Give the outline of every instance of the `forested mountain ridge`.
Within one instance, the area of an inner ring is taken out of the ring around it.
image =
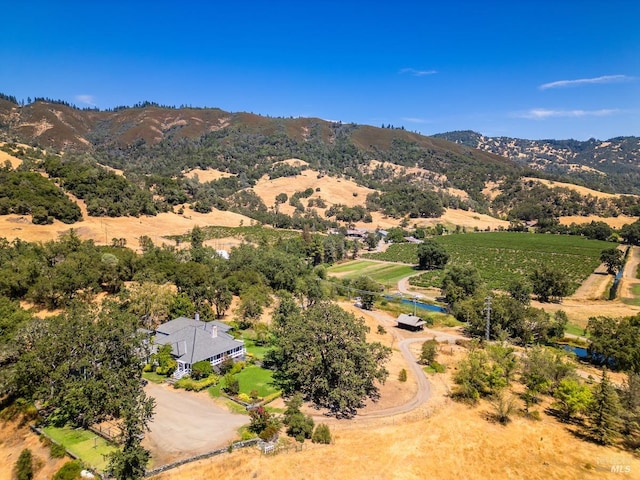
[[[539,171],[557,175],[567,175],[595,189],[612,193],[640,194],[640,137],[617,137],[603,141],[592,138],[586,141],[568,140],[530,140],[506,137],[487,137],[474,131],[454,131],[433,136],[463,145],[505,157]]]
[[[527,179],[534,177],[585,185],[585,172],[603,184],[592,185],[597,190],[626,182],[625,191],[640,191],[640,175],[634,162],[634,148],[620,147],[625,159],[611,174],[599,173],[593,167],[567,168],[562,175],[549,173],[471,146],[482,137],[472,132],[455,132],[450,140],[425,136],[399,128],[357,125],[312,118],[275,118],[246,113],[229,113],[216,108],[168,107],[149,102],[109,110],[79,109],[65,102],[41,98],[22,105],[13,97],[0,94],[0,140],[10,142],[1,149],[30,158],[20,169],[40,172],[66,192],[86,201],[89,216],[153,215],[175,209],[181,214],[187,204],[196,212],[207,213],[214,209],[229,210],[277,227],[325,229],[339,222],[370,221],[372,211],[397,219],[440,217],[446,207],[493,215],[504,220],[525,221],[574,215],[637,215],[640,211],[639,197],[598,198],[557,186],[548,187]],[[324,196],[318,185],[286,194],[280,189],[275,202],[261,198],[256,189],[262,181],[301,175],[306,170],[306,175],[349,179],[374,191],[348,207]],[[26,203],[18,197],[5,201],[6,213],[30,212],[35,200]],[[206,182],[184,173],[197,169],[222,171],[223,176]],[[16,146],[19,142],[39,147],[30,152]],[[284,214],[279,206],[287,202],[296,211]],[[54,212],[45,211],[43,219],[63,218]],[[123,176],[104,170],[104,166],[121,169]],[[623,180],[614,179],[614,172],[627,171]],[[285,162],[293,158],[302,159],[301,163]]]
[[[515,164],[497,156],[477,151],[445,141],[394,128],[381,128],[327,121],[315,118],[273,118],[247,113],[228,113],[216,108],[162,107],[148,101],[131,107],[121,107],[107,111],[88,109],[82,110],[61,102],[40,100],[21,106],[4,98],[0,100],[0,135],[2,140],[21,142],[59,152],[88,152],[100,158],[105,164],[142,173],[179,173],[178,168],[215,167],[237,174],[272,162],[298,156],[319,170],[339,170],[341,174],[357,174],[358,165],[373,159],[411,166],[416,165],[443,174],[456,169],[456,163],[469,163],[497,171],[502,175],[520,170]]]

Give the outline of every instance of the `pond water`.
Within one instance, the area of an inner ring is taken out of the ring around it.
[[[433,312],[442,313],[446,313],[447,309],[441,306],[424,302],[416,301],[409,299],[400,299],[397,297],[389,295],[386,295],[385,298],[394,301],[398,301],[403,304],[414,306],[415,302],[415,308],[419,310],[425,310]]]
[[[588,358],[588,354],[587,349],[583,347],[579,347],[565,344],[561,344],[563,345],[559,345],[562,349],[570,353],[574,353],[577,357],[581,359],[585,359]]]

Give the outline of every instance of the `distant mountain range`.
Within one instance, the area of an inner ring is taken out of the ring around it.
[[[296,218],[281,219],[276,205],[267,205],[251,190],[261,179],[294,178],[305,170],[315,171],[314,175],[348,178],[377,192],[361,200],[360,208],[380,212],[395,218],[435,216],[446,206],[520,221],[576,215],[637,215],[640,211],[640,197],[603,198],[592,194],[580,194],[552,183],[532,182],[531,178],[584,185],[603,192],[640,195],[639,137],[622,137],[604,141],[546,140],[542,141],[487,137],[471,131],[452,132],[428,137],[399,128],[386,128],[327,121],[315,118],[274,118],[248,113],[232,113],[213,108],[172,108],[148,102],[104,111],[77,108],[67,103],[42,98],[21,106],[12,96],[0,94],[0,140],[10,144],[1,148],[18,155],[17,142],[47,150],[47,154],[65,152],[64,157],[48,158],[40,152],[21,152],[33,160],[25,166],[55,180],[55,186],[86,200],[90,215],[137,215],[170,210],[188,202],[196,211],[207,212],[214,208],[231,210],[274,225],[302,219],[316,225],[321,217],[362,218],[365,210],[354,212],[336,204],[324,211],[313,198],[303,205],[303,191],[295,198]],[[226,174],[214,181],[204,182],[183,175],[197,168],[217,170]],[[0,204],[0,211],[30,210],[24,204],[29,189]],[[104,166],[122,170],[124,177],[104,171]],[[13,176],[11,181],[24,186],[25,178]],[[302,165],[282,162],[294,158],[303,160]],[[76,217],[73,212],[59,216],[70,220]],[[51,211],[41,217],[47,222]]]
[[[638,193],[640,182],[640,137],[618,137],[603,141],[592,139],[586,141],[566,140],[529,140],[506,137],[487,137],[474,131],[455,131],[436,135],[434,137],[448,140],[455,143],[499,155],[540,171],[574,178],[593,188],[614,193]]]

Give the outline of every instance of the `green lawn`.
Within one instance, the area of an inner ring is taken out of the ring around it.
[[[384,285],[392,285],[400,281],[398,280],[417,272],[411,265],[401,265],[368,261],[364,260],[357,260],[330,267],[327,271],[329,275],[334,274],[339,274],[343,278],[356,278],[360,276],[369,276],[375,281]]]
[[[244,393],[250,395],[251,391],[256,390],[259,396],[263,398],[279,391],[272,383],[273,372],[254,365],[250,365],[234,376],[238,379],[240,387],[240,393]],[[210,395],[215,397],[220,396],[222,388],[225,386],[224,378],[215,386],[209,389]]]
[[[248,353],[252,354],[254,358],[258,360],[262,360],[267,352],[271,347],[265,346],[257,346],[253,340],[249,338],[242,336],[245,343],[245,347]]]
[[[602,250],[617,245],[609,242],[590,240],[577,236],[507,232],[493,232],[489,233],[478,233],[456,234],[432,239],[442,245],[450,255],[449,265],[472,265],[477,268],[482,278],[491,289],[506,289],[514,278],[526,276],[537,266],[548,265],[565,273],[571,283],[572,291],[589,275],[595,270],[600,263],[599,257]],[[395,244],[390,246],[386,252],[369,254],[363,254],[363,257],[400,262],[416,262],[417,244]],[[412,279],[411,284],[427,287],[431,286],[440,287],[443,271],[430,271]]]
[[[165,382],[168,378],[167,376],[161,375],[156,374],[158,373],[152,372],[143,372],[142,375],[143,378],[153,383],[160,384]]]
[[[583,327],[574,324],[568,323],[565,329],[565,332],[571,334],[579,336],[585,336],[585,332]]]
[[[46,427],[42,430],[56,442],[63,445],[66,449],[78,456],[82,461],[99,470],[104,471],[108,463],[104,457],[117,449],[114,445],[110,444],[103,438],[87,430],[68,427]]]

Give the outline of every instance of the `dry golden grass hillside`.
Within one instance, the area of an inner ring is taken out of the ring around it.
[[[32,225],[30,216],[8,215],[0,216],[0,238],[4,237],[10,240],[17,238],[27,241],[43,241],[54,240],[72,228],[81,238],[94,240],[96,244],[110,244],[113,238],[125,238],[127,246],[136,250],[140,236],[149,236],[156,245],[170,242],[162,237],[168,235],[174,235],[187,233],[195,226],[216,225],[234,227],[252,224],[253,220],[247,217],[231,212],[215,210],[207,214],[202,214],[186,209],[183,215],[171,213],[161,213],[156,216],[128,217],[93,217],[86,215],[86,208],[83,201],[77,200],[83,212],[84,220],[71,225],[65,224],[56,220],[50,225]]]
[[[278,194],[285,193],[289,198],[296,192],[301,192],[309,188],[313,189],[314,193],[310,198],[323,198],[329,206],[336,204],[341,204],[349,206],[364,205],[368,194],[375,190],[360,186],[351,180],[323,175],[314,170],[306,170],[294,177],[282,177],[271,180],[266,176],[262,177],[253,188],[255,192],[269,208],[275,204],[275,198]],[[294,207],[286,203],[279,206],[281,212],[289,214],[293,213]],[[302,199],[304,205],[308,199]]]

